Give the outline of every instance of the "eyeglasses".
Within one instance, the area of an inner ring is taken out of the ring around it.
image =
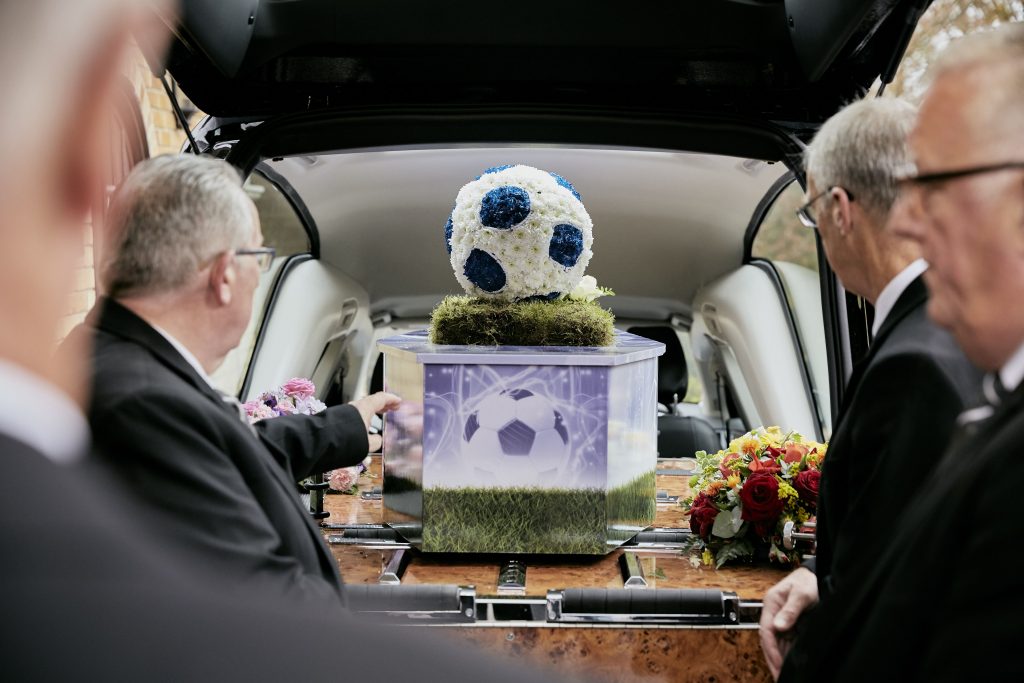
[[[263,247],[252,249],[237,249],[233,251],[236,256],[255,256],[257,259],[257,263],[261,271],[265,273],[269,271],[276,253],[275,249],[271,247]]]
[[[804,227],[817,230],[819,226],[817,221],[810,211],[810,207],[817,201],[828,194],[837,189],[843,189],[850,201],[854,201],[854,197],[852,193],[839,186],[832,186],[816,195],[798,208],[795,213]]]
[[[920,186],[969,176],[1014,169],[1024,169],[1024,160],[1015,162],[1005,162],[953,170],[919,174],[915,165],[911,163],[903,167],[896,175],[895,182],[902,189],[913,186]]]

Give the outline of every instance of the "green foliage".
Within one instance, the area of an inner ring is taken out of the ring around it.
[[[567,299],[548,301],[535,300],[511,302],[481,297],[448,296],[433,311],[430,329],[431,343],[446,345],[475,345],[556,346],[609,346],[614,341],[614,316],[596,303]]]
[[[754,546],[746,537],[729,542],[715,552],[716,569],[720,568],[727,562],[731,560],[752,556],[754,553]]]

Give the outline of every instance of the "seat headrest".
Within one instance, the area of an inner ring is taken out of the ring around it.
[[[666,406],[670,406],[677,401],[681,401],[686,394],[688,383],[688,376],[685,355],[676,330],[669,326],[661,325],[659,326],[639,326],[628,328],[628,332],[665,344],[666,350],[664,354],[658,358],[658,401]]]

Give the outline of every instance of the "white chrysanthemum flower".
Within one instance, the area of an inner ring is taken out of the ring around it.
[[[446,229],[446,238],[450,251],[450,260],[456,277],[467,293],[478,296],[492,296],[512,300],[533,297],[555,298],[573,290],[581,280],[592,255],[592,222],[575,189],[569,182],[559,176],[525,165],[490,168],[460,190]]]

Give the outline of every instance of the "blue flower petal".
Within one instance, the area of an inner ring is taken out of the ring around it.
[[[530,211],[531,204],[528,192],[522,188],[513,186],[503,186],[491,190],[485,194],[481,202],[480,215],[481,222],[484,226],[499,229],[509,229],[525,220]]]
[[[550,172],[548,173],[556,180],[557,184],[571,192],[576,199],[582,201],[580,194],[570,182],[563,177],[556,173]]]
[[[464,274],[469,281],[484,291],[492,293],[500,291],[506,285],[506,275],[503,268],[493,256],[481,249],[473,249],[466,261],[464,267]]]
[[[550,258],[565,267],[570,268],[576,265],[583,251],[583,233],[579,228],[570,224],[559,224],[554,227],[552,236],[549,246],[549,254]]]

